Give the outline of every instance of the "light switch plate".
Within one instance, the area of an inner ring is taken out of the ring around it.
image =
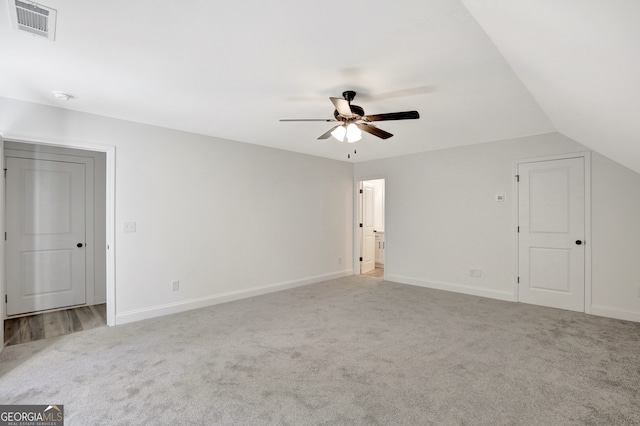
[[[124,225],[124,232],[129,233],[134,233],[136,230],[136,222],[125,222]]]

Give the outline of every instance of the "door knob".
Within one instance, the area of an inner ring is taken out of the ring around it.
[[[584,242],[580,240],[576,240],[576,245],[582,245],[583,243]]]
[[[79,248],[83,247],[83,244],[82,243],[78,243],[77,246]]]

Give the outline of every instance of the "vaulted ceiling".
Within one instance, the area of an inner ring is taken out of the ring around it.
[[[640,172],[640,25],[640,1],[614,0],[608,2],[496,0],[317,1],[293,0],[226,2],[111,1],[105,2],[42,0],[38,2],[57,11],[56,41],[49,41],[11,28],[9,0],[0,2],[0,96],[342,160],[355,148],[359,152],[348,161],[360,161],[556,131]],[[316,139],[333,125],[325,122],[282,123],[279,118],[333,118],[333,107],[328,98],[349,89],[358,93],[354,102],[371,114],[418,109],[421,119],[378,123],[379,127],[396,135],[384,141],[367,134],[356,145]],[[55,100],[51,91],[64,91],[74,96],[70,101]]]

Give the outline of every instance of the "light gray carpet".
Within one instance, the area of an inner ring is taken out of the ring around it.
[[[77,334],[4,348],[0,358],[0,402],[5,403],[38,404],[65,404],[66,425],[129,424],[160,424],[239,425],[288,424],[374,425],[471,424],[488,425],[527,424],[549,425],[572,424],[612,425],[640,424],[640,324],[546,308],[498,301],[392,283],[373,278],[355,276],[147,321],[81,332]]]

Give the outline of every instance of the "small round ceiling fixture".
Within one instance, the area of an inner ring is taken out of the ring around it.
[[[57,91],[53,91],[52,93],[56,99],[63,100],[67,101],[73,97],[69,94],[63,92]]]

